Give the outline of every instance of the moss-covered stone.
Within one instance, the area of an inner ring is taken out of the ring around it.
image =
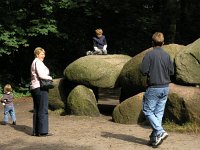
[[[122,101],[125,99],[143,91],[146,87],[146,82],[147,78],[140,73],[139,67],[141,63],[143,58],[147,52],[151,51],[154,48],[150,48],[142,52],[135,56],[125,64],[119,76],[119,83],[121,88],[122,86],[122,93],[121,91],[120,101]],[[175,55],[185,46],[174,44],[170,44],[168,45],[164,45],[163,48],[170,56],[170,57],[174,62]]]
[[[120,55],[114,54],[116,55],[93,55],[82,57],[69,64],[64,71],[64,75],[71,81],[88,86],[89,87],[109,88],[113,88],[118,86],[117,84],[117,80],[122,68],[123,68],[124,64],[131,59],[131,57],[126,55]]]
[[[64,109],[65,105],[66,98],[63,98],[64,93],[62,93],[62,89],[64,88],[63,79],[59,78],[60,79],[55,79],[53,80],[54,88],[49,90],[49,107],[54,110],[57,109]]]
[[[167,118],[167,119],[177,123],[180,124],[185,123],[189,120],[188,115],[187,109],[185,105],[184,99],[181,97],[176,93],[171,93],[173,94],[169,94],[168,100],[166,105],[167,109],[167,114],[166,112],[165,118]]]
[[[200,124],[200,108],[199,110],[200,102],[200,89],[196,87],[182,86],[174,84],[170,84],[170,90],[166,107],[165,119],[181,124],[188,122],[190,122]]]
[[[181,51],[177,54],[175,59],[176,69],[176,80],[181,84],[190,84],[199,85],[200,83],[200,74],[199,76],[200,70],[200,38],[194,42],[188,45]]]
[[[70,81],[66,78],[58,78],[60,79],[56,79],[52,80],[54,81],[53,83],[55,87],[54,88],[49,90],[49,108],[53,110],[60,109],[65,109],[66,107],[67,98],[72,89],[77,86],[77,84]]]
[[[144,116],[142,112],[141,113],[142,107],[142,103],[143,93],[140,93],[124,101],[116,106],[113,112],[112,117],[113,121],[118,123],[127,124],[133,124],[140,123],[140,117]]]
[[[98,109],[96,99],[94,94],[92,90],[82,85],[78,85],[71,91],[67,99],[67,111],[69,114],[76,115],[94,116],[99,116],[100,114],[99,110]]]

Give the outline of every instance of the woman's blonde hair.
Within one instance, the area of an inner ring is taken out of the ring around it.
[[[95,30],[95,31],[97,35],[102,35],[103,34],[103,30],[99,28]]]
[[[163,33],[159,32],[155,32],[152,37],[153,46],[162,46],[164,43],[164,37]]]
[[[41,53],[42,51],[45,55],[45,50],[43,48],[39,47],[37,47],[37,49],[36,47],[34,51],[35,57]]]
[[[10,84],[6,84],[4,87],[4,93],[11,92],[12,92],[12,88]]]

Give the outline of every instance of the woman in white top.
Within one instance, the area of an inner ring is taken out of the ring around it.
[[[39,47],[36,47],[34,51],[35,58],[32,63],[31,68],[31,82],[30,89],[33,100],[34,109],[33,118],[33,135],[36,136],[46,136],[53,135],[48,132],[48,90],[47,90],[40,88],[40,85],[39,78],[52,80],[52,78],[53,77],[49,76],[49,70],[45,65],[43,62],[43,61],[45,57],[45,51],[43,48]]]

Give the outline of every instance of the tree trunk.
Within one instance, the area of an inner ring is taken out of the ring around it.
[[[176,39],[176,30],[177,18],[179,10],[178,4],[177,0],[163,0],[163,9],[161,23],[162,21],[162,28],[165,35],[165,43],[174,43]]]

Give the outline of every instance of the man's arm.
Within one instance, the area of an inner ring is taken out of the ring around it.
[[[169,66],[169,71],[170,75],[174,75],[174,65],[170,58],[168,59],[170,59],[169,62],[170,63]]]
[[[149,74],[150,58],[149,60],[149,58],[146,54],[143,59],[141,64],[140,65],[140,71],[144,76]]]

